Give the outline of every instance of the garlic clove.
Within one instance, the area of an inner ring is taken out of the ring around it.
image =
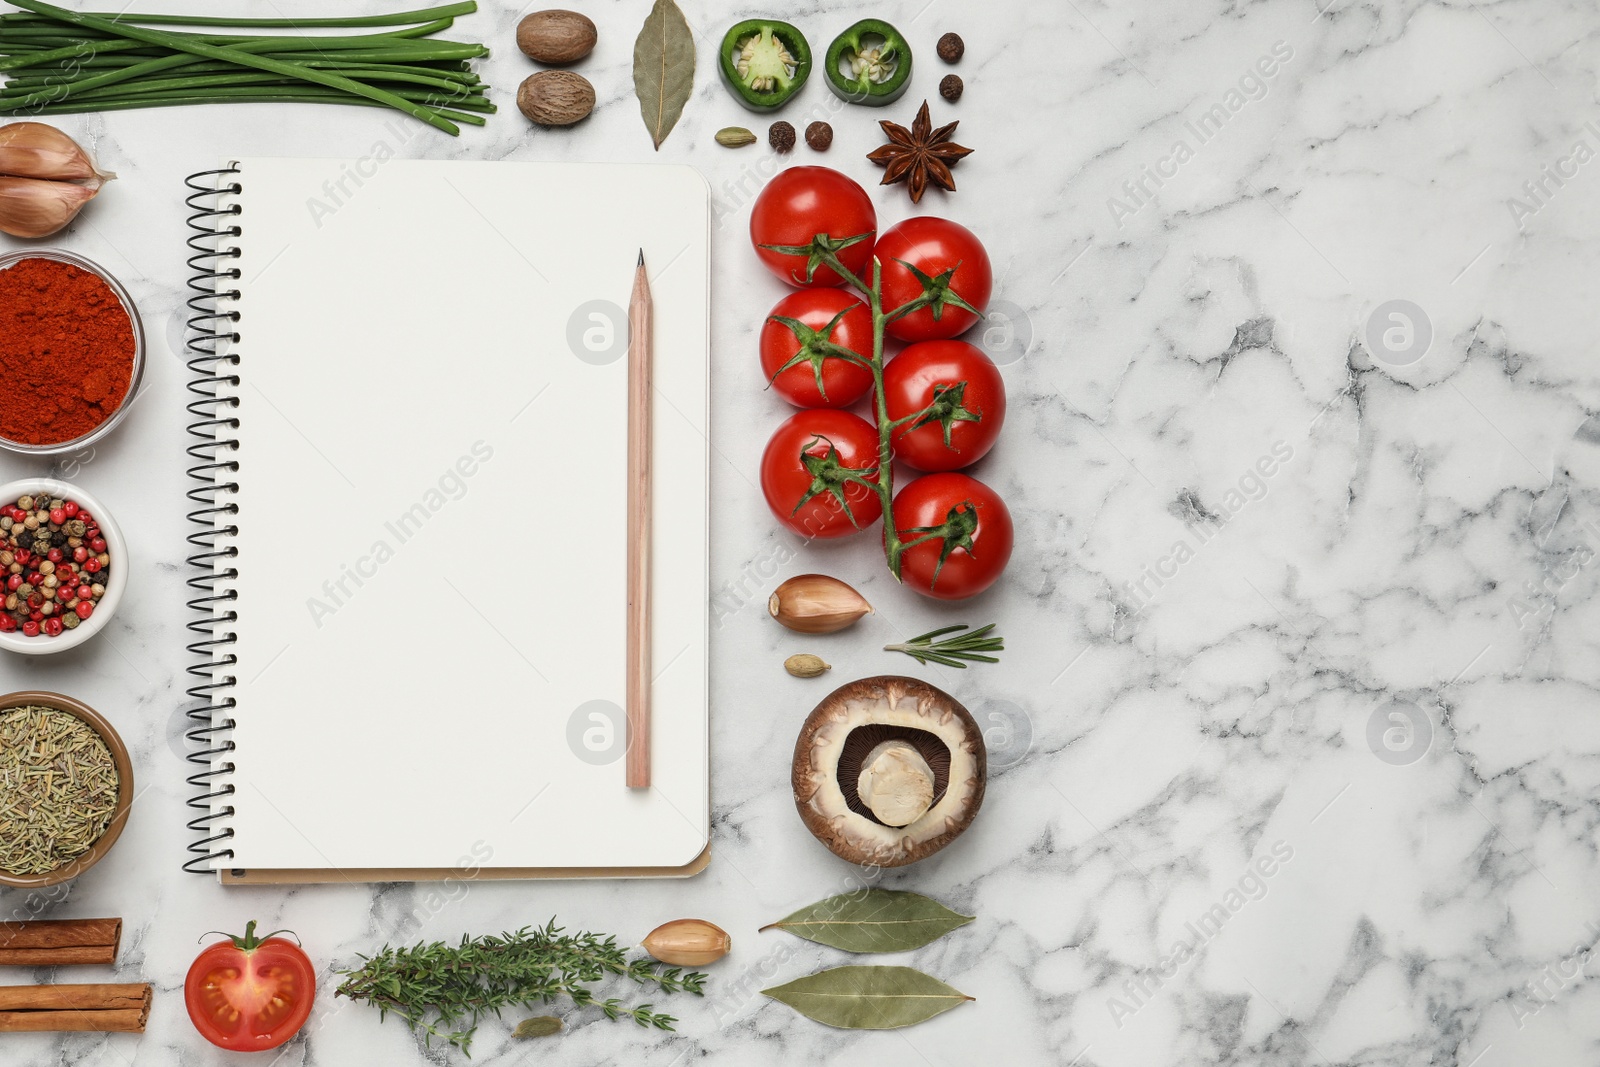
[[[890,740],[875,746],[863,762],[857,785],[858,797],[886,826],[903,827],[915,822],[932,807],[935,781],[934,772],[914,746],[902,740]]]
[[[727,954],[731,948],[731,937],[715,924],[699,919],[680,919],[663,924],[651,932],[642,943],[647,952],[658,961],[675,966],[697,967],[713,963]]]
[[[797,632],[812,634],[833,633],[848,627],[873,610],[872,606],[848,584],[828,576],[817,574],[806,574],[787,579],[771,594],[768,605],[771,616],[784,626]]]
[[[0,127],[0,176],[32,178],[60,181],[110,180],[116,176],[112,173],[100,171],[89,154],[68,135],[47,124],[35,122],[17,122]]]
[[[50,236],[70,224],[86,203],[98,193],[100,186],[99,178],[88,184],[30,178],[3,176],[0,180],[0,231],[15,237],[34,238]]]

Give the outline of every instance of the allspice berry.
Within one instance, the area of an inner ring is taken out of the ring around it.
[[[776,151],[780,153],[788,153],[795,147],[797,136],[794,126],[786,121],[779,121],[772,124],[769,130],[768,137],[769,145]]]
[[[964,91],[964,82],[958,75],[949,74],[942,79],[939,87],[940,95],[947,101],[953,103],[959,101]]]
[[[947,63],[954,64],[959,62],[964,54],[964,40],[958,35],[952,31],[941,36],[937,44],[937,53],[941,59]]]
[[[829,123],[821,121],[815,121],[808,125],[806,132],[806,141],[809,147],[816,151],[824,152],[829,149],[833,141],[834,131]]]

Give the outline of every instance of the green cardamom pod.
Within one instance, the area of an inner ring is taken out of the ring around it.
[[[786,659],[784,665],[787,672],[796,677],[805,678],[811,678],[820,676],[832,667],[817,656],[808,654],[797,654]]]
[[[562,1023],[559,1018],[552,1016],[539,1016],[527,1019],[518,1024],[513,1033],[513,1037],[520,1039],[552,1036],[562,1031]]]
[[[757,138],[753,132],[743,127],[727,127],[718,131],[715,138],[718,143],[726,147],[734,148],[746,146],[756,143]]]

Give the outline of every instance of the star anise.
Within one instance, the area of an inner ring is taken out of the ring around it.
[[[930,181],[949,191],[957,189],[950,168],[973,151],[950,140],[959,120],[933,130],[930,118],[928,104],[925,100],[910,129],[889,121],[879,121],[890,142],[869,153],[868,159],[886,169],[881,185],[906,182],[913,202],[919,203]]]

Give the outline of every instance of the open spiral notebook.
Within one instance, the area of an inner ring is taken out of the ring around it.
[[[225,883],[678,875],[700,871],[709,858],[707,649],[709,204],[705,183],[691,168],[637,165],[403,161],[374,154],[357,160],[246,158],[190,178],[196,298],[190,336],[194,433],[196,640],[191,870],[215,871]],[[653,788],[624,787],[627,300],[640,247],[650,269],[655,311]]]

